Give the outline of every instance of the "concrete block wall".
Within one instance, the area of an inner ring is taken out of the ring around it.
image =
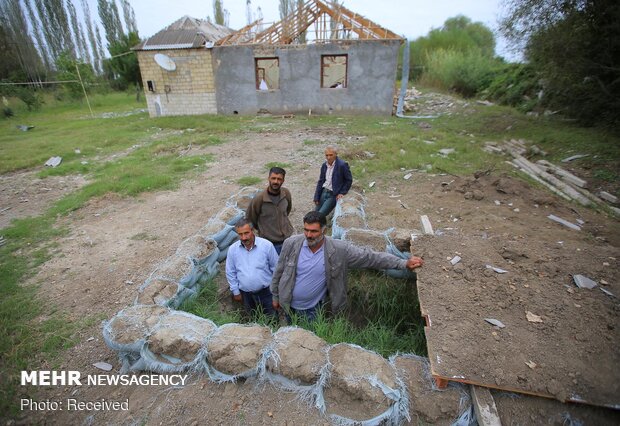
[[[399,40],[363,41],[350,40],[326,44],[274,46],[255,45],[243,46],[220,46],[212,49],[217,97],[217,109],[219,114],[254,114],[265,111],[275,114],[299,113],[306,114],[311,110],[313,114],[340,114],[391,115],[395,85]],[[321,88],[321,55],[338,55],[347,54],[347,87],[338,89]],[[279,90],[257,91],[255,77],[255,61],[256,57],[277,57],[279,61]]]
[[[217,110],[214,75],[212,65],[211,50],[202,49],[185,49],[138,51],[138,59],[143,82],[150,117],[182,115],[216,114]],[[176,64],[176,69],[172,71],[167,71],[161,68],[154,60],[154,55],[162,53],[170,57]],[[154,86],[153,92],[148,90],[147,81],[152,81]]]

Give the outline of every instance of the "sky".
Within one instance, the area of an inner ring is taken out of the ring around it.
[[[431,1],[413,0],[344,0],[343,5],[354,12],[358,13],[384,27],[411,40],[428,34],[431,29],[441,27],[446,19],[461,14],[476,22],[482,22],[494,31],[498,28],[497,22],[501,12],[500,0],[435,0]],[[178,19],[185,15],[202,19],[213,15],[212,0],[130,0],[136,16],[139,34],[141,38],[149,37]],[[224,8],[230,12],[229,26],[234,29],[239,29],[247,24],[246,15],[246,0],[222,0]],[[260,5],[265,23],[279,21],[279,0],[252,0],[252,8],[254,12]],[[507,50],[504,40],[496,37],[497,43],[496,52],[508,60],[512,55]]]

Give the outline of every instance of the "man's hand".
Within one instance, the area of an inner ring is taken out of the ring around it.
[[[279,310],[280,309],[280,305],[278,301],[273,300],[272,303],[272,305],[275,310]]]
[[[319,201],[317,200],[318,201],[314,201],[314,204],[318,206],[319,205]]]
[[[412,256],[412,257],[408,259],[406,265],[407,269],[412,270],[423,266],[424,262],[425,261],[421,258],[416,256]]]
[[[242,302],[242,295],[240,294],[236,295],[233,295],[233,301],[238,302]]]
[[[341,200],[344,196],[343,194],[339,194],[336,196],[336,200],[338,201]]]

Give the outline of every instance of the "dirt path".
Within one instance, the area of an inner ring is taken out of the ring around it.
[[[379,178],[372,191],[366,193],[370,228],[382,230],[395,226],[406,229],[420,229],[419,214],[426,214],[447,237],[421,243],[417,250],[428,262],[419,279],[444,284],[488,278],[488,271],[470,268],[455,272],[446,268],[446,258],[459,253],[485,261],[521,265],[531,283],[528,302],[536,313],[551,319],[554,309],[566,311],[566,319],[593,318],[603,323],[603,332],[594,334],[580,328],[577,333],[586,336],[584,347],[618,346],[618,301],[607,296],[596,298],[605,308],[590,301],[590,294],[571,289],[568,273],[581,273],[606,284],[604,288],[620,296],[618,270],[620,235],[618,222],[586,209],[579,209],[578,214],[563,201],[508,177],[497,183],[498,176],[487,176],[478,180],[415,173],[408,181],[396,175]],[[107,320],[121,309],[133,303],[137,288],[164,258],[170,255],[185,238],[193,234],[224,205],[226,199],[240,188],[236,181],[240,176],[266,176],[265,164],[276,161],[290,164],[285,184],[293,193],[292,223],[301,231],[301,218],[312,206],[312,196],[322,156],[322,145],[304,144],[305,139],[337,144],[346,150],[359,142],[354,138],[346,139],[340,129],[317,130],[269,131],[247,135],[207,149],[216,159],[204,173],[184,182],[178,190],[145,194],[134,200],[110,196],[95,200],[63,220],[72,232],[60,240],[57,254],[42,267],[32,281],[41,284],[41,298],[76,320],[88,317]],[[182,388],[115,387],[56,387],[38,390],[38,400],[72,397],[85,401],[129,399],[129,412],[29,412],[18,423],[44,422],[50,424],[264,424],[326,424],[327,420],[296,399],[296,395],[248,382],[240,385],[215,385],[200,377],[193,377],[191,384]],[[78,370],[84,374],[99,374],[93,363],[104,361],[119,369],[117,357],[103,342],[99,321],[95,325],[78,331],[78,345],[64,352],[57,370]],[[581,233],[570,232],[545,218],[550,212],[571,220],[578,217],[586,222]],[[544,285],[553,281],[555,277],[566,285],[564,297],[557,306],[548,300]],[[546,336],[546,346],[561,344],[568,335],[551,330]],[[512,303],[502,291],[490,295],[498,306]],[[481,192],[483,198],[465,196],[475,189]],[[574,370],[588,368],[586,357]],[[501,317],[505,323],[511,323],[511,318]],[[502,285],[512,285],[497,278]],[[483,238],[487,243],[477,244]]]

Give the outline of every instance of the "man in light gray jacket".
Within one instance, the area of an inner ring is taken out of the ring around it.
[[[306,214],[303,220],[304,234],[292,236],[285,240],[271,283],[271,290],[273,297],[273,308],[278,309],[282,306],[287,313],[295,313],[313,321],[326,298],[330,299],[332,313],[338,313],[347,306],[347,273],[349,268],[390,269],[407,269],[412,271],[424,265],[423,259],[414,256],[405,260],[388,253],[376,252],[367,248],[357,247],[347,242],[333,239],[325,236],[326,222],[325,216],[316,210]]]

